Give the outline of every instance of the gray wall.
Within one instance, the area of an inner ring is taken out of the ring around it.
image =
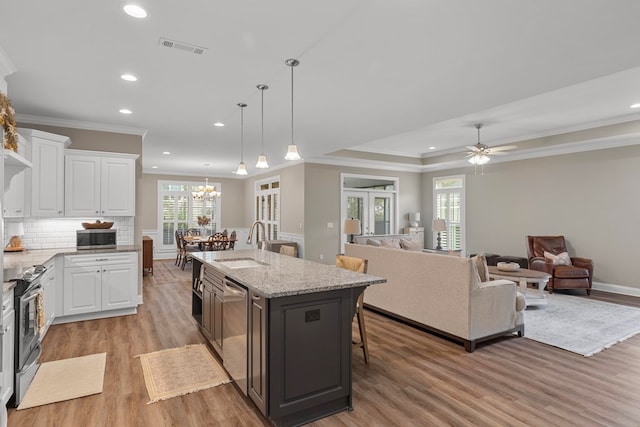
[[[637,189],[640,182],[640,145],[503,163],[485,164],[484,175],[473,175],[473,168],[468,168],[423,174],[425,212],[431,213],[433,177],[461,174],[466,174],[466,222],[467,252],[472,253],[481,251],[505,255],[526,256],[525,235],[564,235],[568,242],[570,255],[589,257],[594,260],[594,280],[603,283],[640,288],[637,264],[640,233],[640,202]]]
[[[335,255],[345,251],[341,248],[340,221],[341,208],[340,183],[341,173],[350,173],[368,175],[399,177],[399,229],[408,225],[408,212],[419,211],[422,203],[422,187],[421,174],[360,168],[346,167],[307,163],[305,167],[305,216],[306,220],[304,229],[305,239],[305,259],[331,264],[335,263]],[[327,223],[333,223],[335,228],[328,228]]]

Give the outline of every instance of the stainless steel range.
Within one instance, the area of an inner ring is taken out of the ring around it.
[[[37,300],[42,291],[42,287],[40,283],[40,277],[46,269],[44,265],[34,265],[17,274],[11,281],[16,281],[16,286],[14,290],[14,298],[16,321],[15,354],[15,395],[12,401],[17,408],[39,367],[39,358],[41,354],[39,323],[40,314]],[[9,272],[5,271],[5,277],[11,277]]]

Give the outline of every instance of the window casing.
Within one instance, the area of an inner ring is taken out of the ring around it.
[[[158,181],[158,234],[161,238],[161,249],[168,249],[175,248],[175,231],[185,231],[190,228],[197,228],[210,235],[220,228],[221,198],[216,198],[201,200],[194,200],[192,193],[203,182],[192,182]],[[209,225],[203,226],[198,225],[198,216],[206,215],[210,220]],[[217,190],[221,191],[221,183],[209,183],[215,186]]]
[[[463,174],[458,176],[441,177],[433,179],[433,219],[445,219],[447,227],[446,231],[440,233],[442,248],[448,250],[462,250],[464,254],[465,244],[464,220],[465,204],[465,178]],[[433,247],[437,246],[437,232],[433,232]]]
[[[254,209],[255,219],[264,223],[266,234],[264,240],[277,240],[279,235],[280,225],[280,178],[278,176],[255,182],[254,203],[255,201]],[[253,242],[263,241],[262,230],[257,226],[253,235]]]

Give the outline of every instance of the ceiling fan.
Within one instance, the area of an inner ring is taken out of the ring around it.
[[[469,150],[467,153],[468,161],[474,165],[477,169],[478,165],[482,166],[490,161],[489,155],[503,155],[508,153],[503,152],[518,147],[514,145],[500,146],[491,148],[480,142],[480,130],[484,125],[480,123],[475,125],[476,129],[477,129],[478,139],[477,143],[473,146],[465,146]]]

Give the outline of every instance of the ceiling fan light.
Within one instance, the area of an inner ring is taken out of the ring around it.
[[[244,176],[249,174],[248,173],[246,169],[246,166],[244,162],[240,162],[236,171],[235,172],[236,175],[240,175]]]
[[[262,154],[258,156],[258,160],[255,166],[257,168],[267,168],[269,167],[266,156],[263,154]]]
[[[483,154],[477,154],[468,159],[471,164],[478,165],[483,165],[489,162],[491,158]]]
[[[286,160],[300,160],[301,158],[297,150],[297,146],[294,144],[290,144],[292,145],[288,145],[288,148],[287,153],[284,158]]]

